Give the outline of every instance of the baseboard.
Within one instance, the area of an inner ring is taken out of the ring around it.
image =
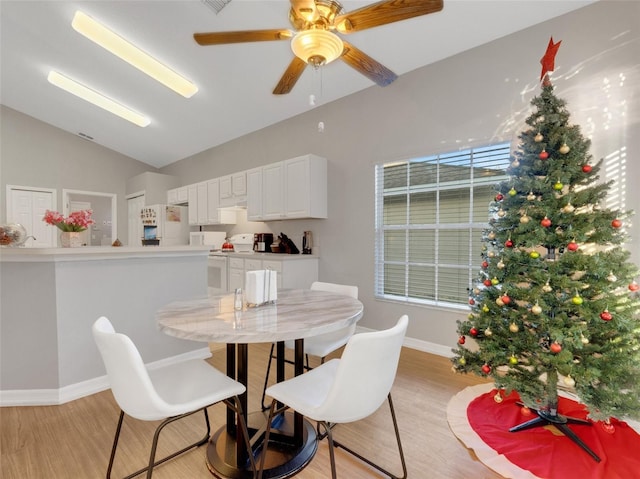
[[[454,356],[451,346],[448,346],[430,342],[407,337],[404,338],[403,346],[420,351],[449,358]],[[375,331],[375,330],[359,326],[356,327],[356,332],[362,332]]]
[[[0,392],[0,406],[4,407],[13,406],[34,406],[59,405],[109,389],[109,383],[106,375],[104,375],[57,389],[4,390]],[[150,370],[191,359],[204,359],[211,356],[211,351],[207,348],[203,348],[189,352],[149,363],[148,362],[147,366]]]

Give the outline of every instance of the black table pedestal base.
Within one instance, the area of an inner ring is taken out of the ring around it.
[[[302,424],[302,442],[297,444],[293,436],[293,414],[287,413],[276,418],[272,427],[263,477],[264,479],[287,478],[296,474],[308,464],[314,456],[317,450],[316,429],[305,419]],[[207,466],[214,477],[222,479],[251,479],[253,475],[249,461],[243,466],[237,465],[236,454],[236,439],[228,433],[226,427],[222,427],[212,437],[207,447]],[[249,415],[249,429],[256,462],[259,465],[263,447],[262,443],[264,438],[266,417],[262,412]],[[258,427],[252,427],[254,422],[258,423]]]

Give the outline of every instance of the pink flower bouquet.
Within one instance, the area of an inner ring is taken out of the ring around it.
[[[58,212],[46,210],[43,220],[48,224],[56,226],[63,232],[78,232],[85,231],[88,227],[90,225],[95,223],[91,217],[92,213],[91,209],[86,210],[74,211],[66,218]]]

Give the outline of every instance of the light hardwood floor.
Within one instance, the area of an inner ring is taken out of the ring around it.
[[[59,406],[0,408],[0,477],[5,479],[104,478],[119,409],[109,390]],[[404,347],[392,393],[405,452],[409,479],[495,479],[500,477],[480,463],[456,438],[448,427],[446,415],[447,402],[454,394],[468,386],[483,382],[479,377],[454,374],[448,359],[410,349]],[[335,437],[376,460],[396,474],[401,473],[387,403],[375,415],[352,425],[339,425],[335,430]],[[114,477],[122,477],[145,464],[156,423],[142,422],[126,417],[114,470]],[[181,478],[208,479],[212,477],[205,464],[205,448],[201,447],[167,463],[156,469],[153,477],[158,479]],[[203,432],[201,414],[165,428],[157,454],[163,454],[172,447],[201,436]],[[258,410],[269,344],[250,345],[249,410]],[[358,479],[382,477],[375,471],[338,448],[336,455],[338,476],[342,479]],[[331,476],[326,440],[319,445],[318,452],[310,464],[296,476],[302,479],[323,479]],[[224,405],[216,405],[210,409],[213,431],[223,425]],[[221,350],[215,352],[210,360],[213,365],[224,371],[225,353]]]

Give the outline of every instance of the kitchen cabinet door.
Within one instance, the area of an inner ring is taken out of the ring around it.
[[[199,225],[208,224],[208,209],[207,182],[197,183],[197,224]]]
[[[263,202],[262,167],[248,170],[246,175],[247,189],[247,219],[250,221],[261,221],[263,218]]]
[[[277,162],[263,167],[262,171],[263,179],[263,220],[276,220],[283,219],[284,215],[284,162]]]
[[[198,225],[198,205],[197,186],[198,185],[195,184],[187,186],[188,198],[188,213],[189,225]]]
[[[219,204],[219,179],[214,179],[206,181],[207,193],[207,224],[219,224],[219,216],[218,212]]]
[[[289,218],[327,218],[327,174],[326,159],[313,155],[306,155],[284,161],[284,217]]]
[[[175,205],[178,203],[177,196],[178,198],[177,192],[177,188],[175,188],[167,191],[167,204],[171,205]]]

